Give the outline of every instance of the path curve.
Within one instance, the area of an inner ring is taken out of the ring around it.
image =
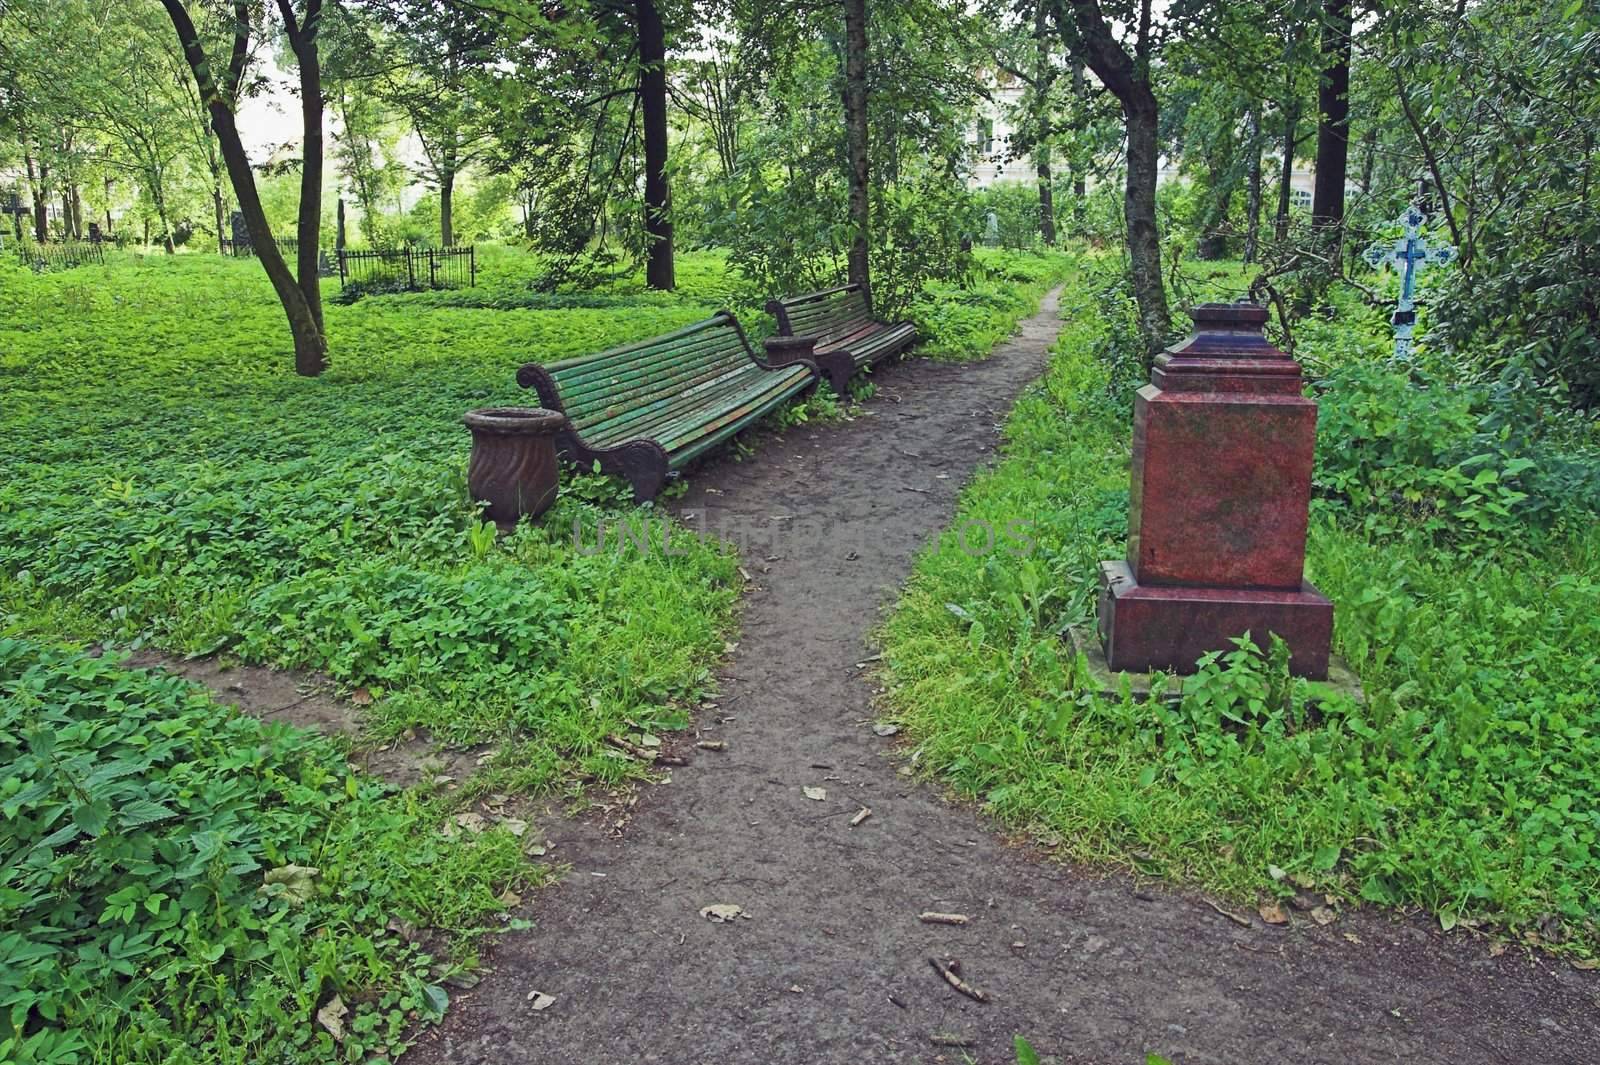
[[[1142,1063],[1147,1050],[1190,1063],[1513,1062],[1519,1064],[1600,1062],[1600,981],[1544,957],[1489,956],[1486,943],[1438,936],[1421,923],[1356,913],[1327,928],[1241,929],[1192,896],[1048,863],[1002,841],[980,815],[899,774],[886,740],[874,736],[865,643],[926,540],[950,521],[958,489],[998,445],[997,431],[1018,392],[1039,373],[1057,329],[1056,294],[983,364],[913,363],[881,374],[878,393],[848,425],[794,428],[742,464],[725,459],[699,471],[675,511],[716,531],[750,534],[745,565],[753,577],[738,647],[724,667],[718,708],[701,714],[706,736],[726,740],[725,752],[700,751],[663,786],[646,787],[620,839],[590,820],[555,825],[553,857],[574,867],[564,883],[538,894],[530,911],[537,927],[496,941],[488,974],[406,1058],[406,1063],[752,1065],[788,1063],[1013,1062],[1014,1033],[1061,1062]],[[966,979],[992,997],[980,1005],[943,984],[927,959],[959,957]],[[697,914],[710,903],[736,903],[750,919],[715,925]],[[966,928],[920,924],[916,915],[927,910],[970,914]],[[548,1010],[530,1009],[533,990],[556,996]],[[935,1045],[935,1034],[969,1040],[968,1048]],[[873,814],[856,828],[848,823],[863,805]],[[824,801],[805,797],[806,786],[826,788]]]

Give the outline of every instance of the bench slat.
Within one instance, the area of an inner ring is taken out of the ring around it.
[[[541,401],[568,414],[568,425],[559,439],[563,455],[580,463],[599,461],[602,468],[628,476],[639,500],[650,498],[660,489],[670,469],[677,469],[816,382],[816,365],[807,360],[772,369],[759,363],[734,315],[724,310],[711,318],[660,337],[549,365],[527,364],[517,373],[520,384],[539,390]]]

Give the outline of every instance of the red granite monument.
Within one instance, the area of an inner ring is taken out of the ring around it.
[[[1099,630],[1109,667],[1118,671],[1194,673],[1196,659],[1207,651],[1232,649],[1231,639],[1248,632],[1263,647],[1274,632],[1288,642],[1294,674],[1321,680],[1328,674],[1334,605],[1303,578],[1315,438],[1317,405],[1303,395],[1300,365],[1265,339],[1266,308],[1239,302],[1194,307],[1195,335],[1157,357],[1150,382],[1138,392],[1135,405],[1128,558],[1100,563]]]

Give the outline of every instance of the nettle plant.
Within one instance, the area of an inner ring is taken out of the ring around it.
[[[468,840],[444,840],[425,805],[388,796],[382,784],[352,772],[336,745],[313,735],[244,718],[177,677],[14,639],[0,639],[0,957],[0,1060],[23,1063],[248,1061],[263,1055],[285,1061],[363,1060],[368,1053],[400,1050],[406,1028],[441,1015],[448,1002],[434,958],[390,928],[428,926],[465,931],[501,907],[490,883],[514,883],[527,873],[516,839],[500,829]],[[339,1047],[311,1018],[337,995],[347,1010]]]

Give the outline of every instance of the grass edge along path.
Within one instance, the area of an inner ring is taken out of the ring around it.
[[[1588,954],[1600,946],[1594,921],[1600,890],[1600,826],[1593,811],[1600,726],[1593,698],[1600,672],[1592,654],[1600,615],[1600,538],[1592,528],[1535,552],[1461,557],[1402,542],[1378,546],[1319,512],[1312,524],[1308,573],[1337,605],[1336,647],[1363,677],[1367,703],[1308,710],[1306,682],[1289,680],[1277,658],[1243,651],[1217,657],[1187,689],[1181,707],[1102,701],[1084,690],[1082,667],[1060,635],[1067,624],[1092,619],[1095,561],[1122,555],[1126,530],[1130,407],[1112,399],[1101,354],[1107,331],[1082,287],[1069,287],[1063,301],[1064,330],[1045,378],[1020,400],[1007,425],[1005,459],[967,488],[956,523],[924,554],[882,633],[888,715],[911,734],[922,771],[941,776],[1010,825],[1028,828],[1072,858],[1121,865],[1240,898],[1327,892],[1347,905],[1365,901],[1434,912],[1443,926],[1506,924],[1528,940]],[[1027,557],[974,560],[953,547],[965,528],[1002,528],[1021,520],[1035,549]]]

